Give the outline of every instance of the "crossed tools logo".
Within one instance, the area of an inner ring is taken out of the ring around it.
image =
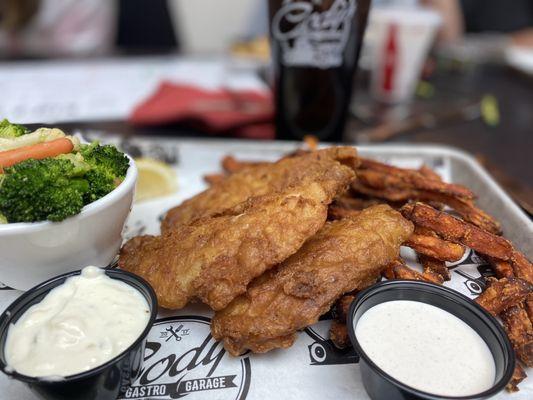
[[[210,334],[210,319],[202,316],[178,316],[157,320],[148,336],[142,369],[133,383],[122,387],[118,399],[176,399],[184,397],[191,400],[213,398],[224,400],[239,400],[245,398],[249,390],[251,374],[250,361],[248,357],[235,358],[228,355],[221,344],[215,341]]]

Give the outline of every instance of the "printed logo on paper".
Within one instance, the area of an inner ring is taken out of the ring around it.
[[[313,66],[321,68],[339,67],[343,61],[343,53],[350,34],[351,25],[356,8],[355,0],[334,0],[329,9],[322,11],[315,10],[315,4],[321,6],[322,0],[309,1],[285,0],[275,15],[272,22],[272,34],[281,47],[281,62],[288,66]]]
[[[321,366],[358,363],[360,358],[351,346],[345,349],[338,349],[329,338],[329,323],[325,323],[319,322],[319,323],[304,329],[304,333],[314,341],[307,346],[309,355],[310,365],[315,366]],[[321,319],[321,321],[327,321],[331,319],[331,315]]]
[[[454,263],[447,263],[448,268],[460,277],[458,281],[462,282],[462,286],[453,288],[470,297],[477,297],[487,288],[487,278],[494,277],[495,274],[491,266],[473,250],[466,248],[465,252],[462,259]]]
[[[237,400],[246,398],[249,389],[251,376],[250,361],[248,357],[235,358],[228,355],[221,344],[211,337],[209,318],[198,316],[176,316],[156,321],[147,338],[144,361],[135,381],[130,385],[122,386],[118,399],[174,399],[185,398],[192,400],[200,399]]]

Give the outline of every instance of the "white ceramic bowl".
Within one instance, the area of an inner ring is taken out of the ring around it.
[[[121,245],[122,239],[121,234],[132,205],[137,175],[137,169],[133,160],[129,156],[130,164],[124,181],[110,193],[98,200],[84,207],[80,213],[60,222],[15,223],[0,225],[0,282],[10,287],[21,290],[27,290],[36,285],[57,275],[76,270],[91,265],[103,267],[109,265],[116,255]]]

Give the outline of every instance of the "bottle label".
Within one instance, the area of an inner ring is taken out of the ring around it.
[[[321,5],[325,0],[302,1],[298,0],[284,0],[281,7],[276,13],[272,21],[272,32],[274,39],[278,42],[281,49],[281,62],[287,66],[310,66],[324,69],[343,65],[343,53],[351,31],[351,25],[356,8],[355,0],[334,0],[329,8],[325,10],[316,10],[314,4]]]

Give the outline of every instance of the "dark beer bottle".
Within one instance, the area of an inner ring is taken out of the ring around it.
[[[274,73],[274,91],[276,106],[276,138],[300,140],[306,135],[316,135],[321,141],[341,142],[352,91],[352,82],[358,58],[367,18],[370,0],[270,0],[270,25],[272,41]]]

